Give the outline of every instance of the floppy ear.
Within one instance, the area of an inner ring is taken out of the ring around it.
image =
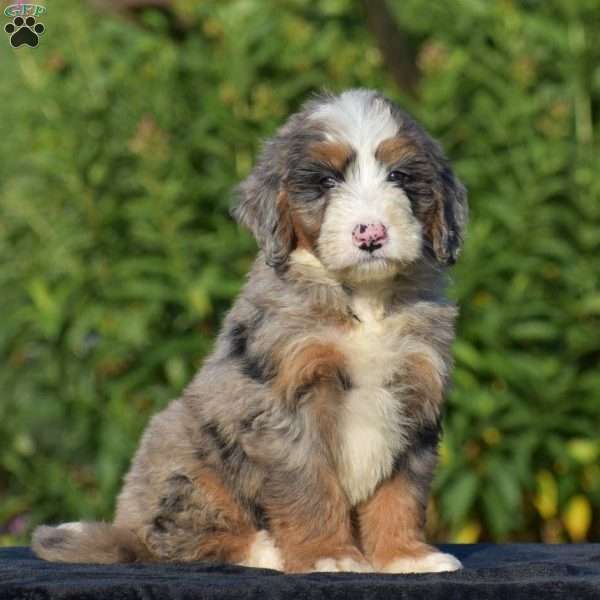
[[[275,140],[267,144],[255,167],[248,177],[237,188],[238,203],[230,212],[233,217],[252,232],[263,251],[267,265],[279,269],[284,266],[293,247],[294,237],[287,196],[282,184],[284,173],[283,157],[284,153],[279,142]]]
[[[430,226],[430,235],[434,254],[439,262],[446,265],[454,264],[461,249],[464,231],[468,220],[468,205],[466,189],[447,164],[443,164],[442,168],[439,174],[439,186],[435,195],[435,205]]]

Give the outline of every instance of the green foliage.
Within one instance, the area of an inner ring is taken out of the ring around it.
[[[456,294],[461,305],[460,338],[455,347],[457,367],[446,427],[445,449],[447,460],[436,489],[452,532],[458,532],[468,517],[486,538],[563,539],[563,526],[573,540],[587,534],[588,504],[572,517],[572,500],[583,493],[595,508],[596,521],[600,504],[599,439],[596,426],[600,420],[600,323],[599,298],[600,265],[594,258],[600,248],[600,215],[597,141],[593,135],[595,111],[600,99],[599,43],[593,36],[598,20],[596,3],[487,3],[473,2],[452,16],[447,6],[424,16],[417,2],[403,2],[398,15],[420,32],[444,32],[427,39],[420,53],[425,75],[420,116],[442,139],[471,192],[472,220],[464,258],[456,271]],[[541,511],[535,508],[550,492],[538,483],[545,473],[559,492]]]
[[[600,187],[597,126],[600,95],[600,43],[593,35],[598,22],[597,2],[590,0],[434,3],[411,0],[389,2],[398,23],[417,44],[422,77],[418,100],[410,100],[397,89],[364,25],[365,16],[351,0],[238,0],[175,3],[187,33],[174,37],[164,16],[150,11],[137,23],[56,0],[49,4],[44,37],[36,50],[0,45],[2,114],[0,129],[0,526],[24,514],[29,527],[43,520],[110,517],[121,478],[149,416],[180,393],[207,352],[252,260],[256,244],[226,217],[233,186],[248,172],[260,143],[314,90],[364,86],[380,88],[407,106],[440,139],[470,191],[472,218],[466,248],[456,269],[453,293],[461,303],[454,390],[450,398],[430,523],[436,539],[551,540],[600,538],[600,370]]]

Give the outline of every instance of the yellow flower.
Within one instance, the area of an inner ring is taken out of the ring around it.
[[[591,522],[592,516],[592,512],[590,504],[587,498],[582,495],[576,495],[570,499],[565,509],[562,514],[562,520],[566,529],[573,542],[578,542],[585,541]]]

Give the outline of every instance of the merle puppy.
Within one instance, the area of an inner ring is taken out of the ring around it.
[[[467,217],[466,194],[439,147],[410,116],[377,92],[360,89],[311,99],[266,144],[254,170],[240,186],[234,216],[253,232],[261,248],[245,287],[226,318],[215,349],[183,394],[150,422],[119,495],[114,523],[77,522],[35,530],[33,550],[47,560],[72,562],[183,561],[212,560],[287,571],[380,571],[393,573],[447,571],[460,568],[459,560],[426,544],[424,537],[425,508],[436,459],[441,407],[448,384],[456,308],[444,296],[447,267],[457,258]]]

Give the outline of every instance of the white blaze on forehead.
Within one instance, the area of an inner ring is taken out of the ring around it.
[[[324,128],[324,134],[329,140],[348,145],[355,153],[355,158],[345,176],[345,184],[349,193],[353,193],[366,204],[365,209],[371,204],[371,198],[386,180],[387,166],[382,164],[375,156],[377,149],[382,142],[397,135],[399,127],[392,114],[388,102],[372,91],[358,89],[345,92],[317,109],[311,118],[318,120]]]
[[[346,92],[317,108],[310,117],[319,121],[324,128],[324,133],[328,140],[348,145],[356,154],[345,180],[346,185],[365,200],[364,194],[373,194],[376,187],[385,181],[387,167],[379,162],[375,156],[378,147],[385,140],[395,137],[399,131],[399,127],[391,112],[388,102],[370,90],[355,89]]]
[[[414,261],[421,252],[421,226],[412,211],[410,200],[404,191],[387,180],[389,166],[376,159],[376,153],[381,143],[397,136],[400,125],[393,116],[389,103],[372,91],[359,89],[348,91],[317,106],[309,118],[318,122],[328,140],[349,146],[356,155],[344,175],[344,179],[328,194],[328,203],[318,241],[318,248],[322,262],[329,270],[355,269],[347,275],[359,279],[386,278],[393,275],[397,265]],[[385,259],[379,262],[373,261],[354,269],[364,258],[364,253],[352,243],[352,232],[357,224],[382,223],[388,230],[388,241],[377,254],[377,259]]]
[[[388,103],[374,92],[367,90],[356,89],[347,91],[330,101],[318,107],[310,118],[323,122],[326,128],[325,134],[329,139],[346,142],[359,152],[374,155],[378,145],[384,140],[395,136],[398,131],[398,125],[391,113]]]

